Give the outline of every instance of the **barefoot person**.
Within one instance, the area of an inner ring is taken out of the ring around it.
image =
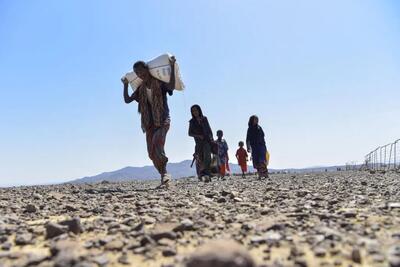
[[[212,131],[207,118],[203,114],[201,109],[199,105],[193,105],[191,108],[191,112],[192,118],[189,123],[189,128],[188,135],[194,138],[196,146],[195,145],[196,162],[198,162],[200,175],[199,176],[199,180],[203,180],[207,182],[210,180],[211,170],[210,171],[211,157],[211,144],[213,140],[213,136]]]
[[[236,152],[236,157],[238,161],[238,163],[241,168],[242,174],[242,178],[244,178],[246,177],[247,169],[248,153],[247,152],[244,148],[244,142],[242,141],[240,141],[238,145],[240,146]]]
[[[217,133],[217,138],[216,142],[218,146],[218,155],[217,155],[219,170],[220,177],[223,178],[225,177],[227,171],[228,157],[228,145],[226,141],[222,138],[223,136],[223,132],[222,130],[218,130]]]
[[[128,90],[129,81],[125,78],[123,81],[124,85],[124,101],[128,104],[134,101],[138,101],[138,111],[141,115],[141,125],[142,129],[146,134],[147,148],[149,157],[152,161],[155,167],[161,176],[161,184],[168,184],[172,177],[167,172],[166,167],[168,160],[164,150],[166,136],[170,126],[170,122],[169,109],[167,101],[167,94],[172,95],[175,85],[175,57],[170,57],[171,71],[171,77],[169,83],[163,82],[151,76],[148,67],[145,62],[139,61],[134,64],[133,69],[138,77],[144,81],[133,94],[129,95]]]
[[[268,178],[267,159],[267,150],[265,140],[265,135],[262,128],[258,125],[259,120],[257,116],[254,115],[250,117],[248,124],[248,128],[246,141],[248,152],[251,152],[253,163],[254,168],[256,168],[260,179],[263,178]]]

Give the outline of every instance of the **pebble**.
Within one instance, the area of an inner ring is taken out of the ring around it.
[[[68,232],[68,226],[66,226],[55,223],[50,222],[45,225],[46,233],[46,239],[50,239],[58,236]]]
[[[96,256],[92,259],[93,261],[94,262],[100,266],[105,266],[109,263],[109,259],[108,259],[107,255],[103,254],[99,254],[101,255]]]
[[[360,264],[361,264],[361,254],[359,249],[355,248],[352,250],[351,257],[353,261],[354,262]]]
[[[130,265],[131,263],[128,258],[127,254],[125,253],[123,254],[119,257],[118,258],[118,262],[124,265]]]
[[[15,244],[18,245],[22,246],[32,244],[34,243],[33,239],[33,235],[29,233],[24,233],[22,234],[17,234],[15,240]]]
[[[114,240],[110,242],[105,245],[105,249],[113,251],[121,251],[123,249],[124,245],[125,245],[123,241],[119,240]]]
[[[171,231],[166,231],[164,232],[159,232],[153,233],[151,234],[151,238],[156,241],[163,239],[177,240],[177,234],[175,232]]]
[[[79,234],[83,232],[84,231],[82,226],[81,223],[80,218],[73,218],[71,219],[62,221],[58,224],[63,225],[64,225],[68,227],[68,231],[72,232],[75,234]]]
[[[324,257],[326,254],[326,249],[321,247],[317,247],[314,249],[314,253],[316,257]]]
[[[180,225],[174,228],[175,233],[176,232],[193,231],[194,229],[194,223],[189,219],[185,219],[181,221]]]
[[[80,258],[82,250],[82,249],[79,243],[74,241],[64,240],[59,240],[61,241],[56,241],[51,247],[50,249],[51,253],[54,257],[54,266],[59,267],[68,266],[72,266],[80,262]]]
[[[25,208],[25,211],[29,213],[35,213],[37,211],[37,207],[36,206],[32,204],[28,204]]]
[[[226,198],[222,197],[218,198],[217,202],[219,203],[223,203],[227,202]]]
[[[400,209],[400,202],[390,202],[392,203],[388,203],[388,208],[391,209]]]
[[[176,249],[172,248],[166,248],[162,250],[162,254],[164,257],[168,257],[175,256],[177,253]]]

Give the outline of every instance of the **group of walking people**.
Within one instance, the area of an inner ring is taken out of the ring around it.
[[[212,176],[224,177],[229,171],[228,143],[223,138],[223,130],[217,130],[217,139],[213,140],[213,133],[207,118],[203,113],[199,105],[192,105],[191,110],[192,118],[189,123],[189,136],[193,137],[196,145],[195,148],[194,159],[196,162],[197,174],[200,180],[207,182],[210,181]],[[260,178],[268,178],[267,159],[267,150],[265,140],[265,135],[262,128],[258,123],[258,117],[254,115],[249,118],[247,135],[246,139],[247,151],[244,148],[244,142],[240,140],[238,149],[236,152],[236,157],[241,168],[243,178],[247,171],[248,152],[250,152],[254,167],[257,171]]]
[[[161,177],[161,185],[168,185],[172,177],[166,170],[168,159],[164,149],[166,137],[170,126],[170,119],[167,95],[172,96],[175,84],[175,73],[174,68],[176,59],[172,56],[170,59],[171,69],[171,76],[168,84],[155,78],[150,74],[149,69],[146,63],[142,61],[138,61],[133,65],[133,69],[136,74],[142,81],[141,85],[131,94],[129,92],[129,83],[127,79],[123,79],[124,89],[124,99],[127,104],[134,101],[138,102],[138,111],[141,116],[141,127],[146,136],[147,147],[148,155]],[[207,118],[203,113],[200,105],[193,105],[190,110],[192,117],[189,123],[189,136],[193,137],[195,141],[195,150],[194,157],[196,164],[197,173],[200,180],[207,182],[211,181],[212,176],[224,177],[230,171],[229,166],[228,145],[224,139],[222,130],[217,130],[217,139],[214,140],[212,131]],[[251,153],[253,164],[260,178],[268,178],[267,159],[267,151],[264,132],[259,123],[259,118],[254,115],[249,118],[247,135],[246,139],[247,151],[244,148],[244,142],[239,142],[239,148],[236,153],[237,160],[242,170],[243,177],[247,171],[248,152]]]

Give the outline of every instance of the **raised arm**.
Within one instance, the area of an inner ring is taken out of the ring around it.
[[[137,100],[135,92],[131,94],[130,96],[128,91],[129,87],[129,83],[127,79],[126,78],[123,80],[124,88],[124,93],[123,91],[124,99],[125,103],[128,104],[135,100]]]
[[[166,84],[168,90],[172,90],[171,91],[175,89],[175,64],[176,60],[174,56],[171,56],[170,60],[171,68],[171,74],[169,83],[167,83],[167,86]]]

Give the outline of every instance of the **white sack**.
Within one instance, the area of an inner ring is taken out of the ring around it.
[[[170,79],[171,69],[169,58],[173,55],[167,54],[163,54],[147,62],[150,74],[155,78],[164,82],[169,83]],[[134,91],[140,86],[143,81],[138,77],[134,71],[129,72],[121,78],[122,81],[125,77],[127,79],[131,87]],[[184,89],[184,84],[181,77],[179,69],[179,65],[175,62],[175,89],[180,91]]]

